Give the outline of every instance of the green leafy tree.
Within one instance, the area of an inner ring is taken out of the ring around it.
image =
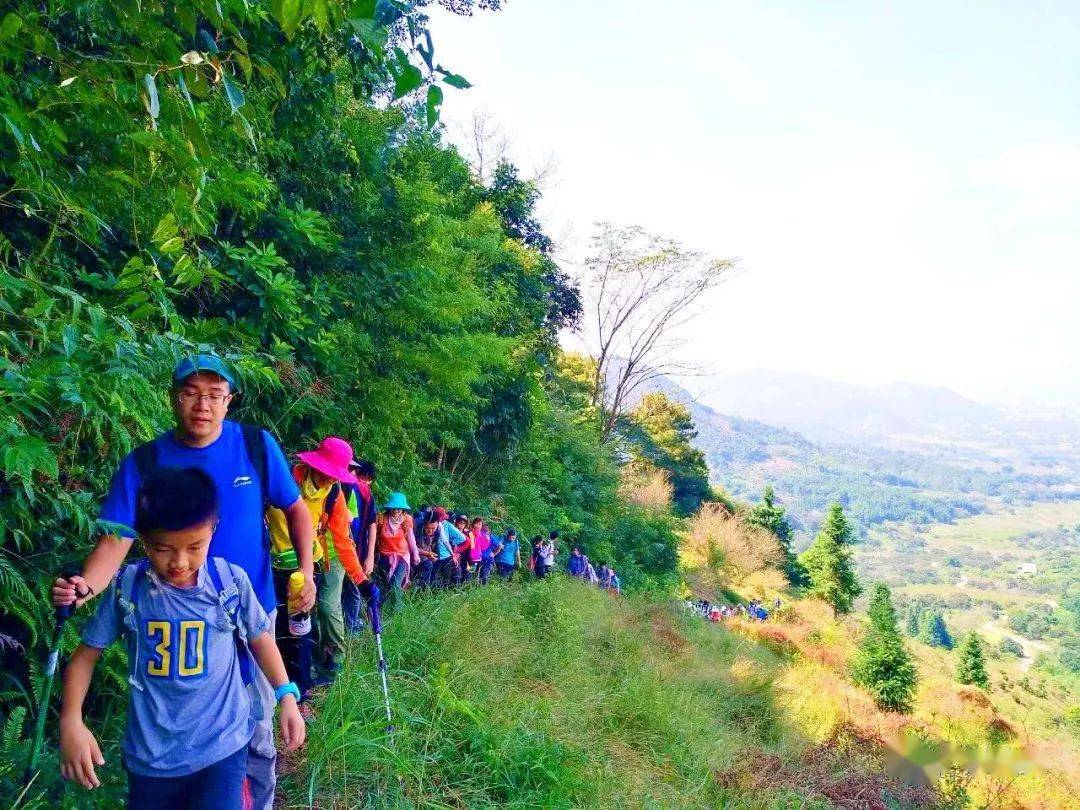
[[[691,414],[685,406],[670,399],[662,393],[653,392],[645,395],[630,415],[624,434],[636,467],[664,470],[668,474],[672,485],[675,510],[680,515],[687,516],[697,511],[703,501],[710,497],[709,471],[703,453],[691,444],[697,434]]]
[[[978,633],[972,632],[967,635],[959,651],[960,658],[956,676],[958,681],[963,684],[974,685],[987,690],[990,685],[989,677],[985,665],[982,640]]]
[[[852,547],[854,540],[854,532],[839,503],[834,502],[830,507],[817,535],[809,548],[800,556],[799,561],[807,573],[809,594],[826,602],[833,608],[834,614],[849,613],[857,597],[862,591],[855,576],[852,558]]]
[[[760,502],[754,505],[746,515],[746,522],[771,532],[779,539],[784,553],[784,570],[790,582],[795,585],[802,585],[806,583],[806,573],[791,550],[792,528],[787,518],[785,508],[776,504],[774,488],[770,485],[766,485]]]
[[[886,585],[879,583],[874,588],[869,607],[870,628],[862,640],[852,663],[851,674],[854,681],[868,690],[880,707],[892,711],[906,711],[910,709],[917,685],[917,673],[915,665],[903,642],[899,632],[896,612],[892,604],[890,592]]]
[[[943,616],[940,611],[929,609],[923,611],[920,620],[918,639],[929,646],[950,649],[954,647],[954,642],[948,630]]]

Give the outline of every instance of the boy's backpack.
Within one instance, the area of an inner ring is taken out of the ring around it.
[[[255,426],[239,424],[248,458],[255,471],[264,506],[268,503],[267,483],[269,479],[266,448],[263,438],[263,429]],[[159,466],[157,445],[155,440],[136,447],[131,454],[140,478],[144,479]]]
[[[226,619],[226,624],[234,636],[239,661],[242,680],[246,687],[253,682],[252,662],[246,641],[243,637],[239,617],[240,600],[237,579],[228,562],[220,557],[208,558],[207,570],[218,597],[219,604]],[[140,676],[138,654],[139,634],[135,611],[140,590],[147,578],[148,560],[144,558],[124,567],[119,574],[116,596],[123,620],[124,632],[128,646],[129,670],[129,684],[140,691],[144,689]]]

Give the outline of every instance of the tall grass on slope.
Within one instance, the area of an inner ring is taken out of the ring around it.
[[[386,622],[384,634],[397,732],[388,740],[372,642],[365,636],[349,650],[344,672],[317,708],[306,751],[282,785],[290,807],[399,807],[570,806],[754,807],[807,806],[793,792],[745,795],[721,778],[752,750],[787,756],[789,742],[774,704],[770,674],[778,663],[772,653],[717,628],[645,600],[616,598],[578,582],[557,578],[527,585],[500,585],[414,599]]]

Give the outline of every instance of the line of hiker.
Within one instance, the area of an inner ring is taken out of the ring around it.
[[[594,585],[617,594],[621,592],[621,583],[614,569],[605,563],[601,563],[599,572],[593,565],[587,556],[583,554],[581,548],[576,546],[572,550],[567,565],[567,572],[570,576],[575,577]]]
[[[768,620],[769,614],[759,601],[753,600],[745,604],[741,603],[733,606],[714,604],[707,600],[685,600],[684,607],[690,612],[715,623],[728,619],[738,617],[762,622]],[[781,606],[781,599],[775,599],[774,608],[779,610]]]
[[[196,807],[272,809],[276,783],[275,709],[285,750],[297,749],[305,740],[305,723],[299,707],[314,687],[333,681],[348,636],[364,629],[363,605],[376,612],[385,589],[390,610],[400,606],[407,587],[423,590],[488,584],[492,573],[508,581],[522,568],[520,543],[513,527],[495,534],[482,517],[453,514],[440,505],[412,512],[405,494],[396,491],[377,509],[371,487],[377,472],[372,462],[355,459],[349,442],[330,436],[291,465],[270,432],[225,419],[237,388],[231,373],[218,357],[198,354],[175,366],[169,395],[177,426],[127,454],[114,476],[100,516],[113,531],[101,536],[77,575],[55,580],[52,591],[54,605],[80,605],[102,596],[65,673],[60,734],[62,775],[90,789],[101,785],[94,768],[105,764],[98,743],[84,722],[82,710],[94,668],[104,649],[119,639],[127,645],[130,690],[122,763],[129,776],[129,807],[179,808]],[[556,566],[558,533],[534,537],[528,567],[537,578],[545,578]],[[574,549],[569,572],[617,593],[620,580],[608,565],[597,571]],[[136,537],[141,541],[146,559],[124,562]]]

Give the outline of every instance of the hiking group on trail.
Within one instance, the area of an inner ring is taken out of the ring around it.
[[[334,681],[348,635],[362,632],[365,601],[376,633],[383,590],[390,610],[400,608],[406,589],[429,590],[488,584],[492,573],[509,582],[523,568],[520,540],[512,527],[496,535],[483,517],[452,514],[443,506],[426,506],[413,513],[404,492],[395,492],[377,509],[372,489],[377,467],[355,457],[348,441],[328,436],[314,449],[301,452],[292,468],[270,432],[225,419],[237,387],[227,366],[214,355],[197,355],[183,359],[174,369],[170,397],[177,425],[126,456],[114,476],[100,516],[111,531],[101,536],[77,575],[58,578],[52,588],[53,604],[65,610],[103,595],[65,672],[60,725],[61,775],[88,788],[101,786],[95,768],[104,765],[100,747],[82,717],[94,667],[105,649],[121,638],[127,649],[129,697],[126,730],[122,748],[131,808],[273,808],[276,783],[275,706],[284,750],[293,751],[305,742],[304,704],[316,688]],[[597,570],[576,546],[567,564],[567,573],[618,595],[620,579],[605,563]],[[554,571],[559,535],[554,531],[532,539],[528,568],[541,580]],[[124,562],[136,537],[141,541],[146,558]]]

